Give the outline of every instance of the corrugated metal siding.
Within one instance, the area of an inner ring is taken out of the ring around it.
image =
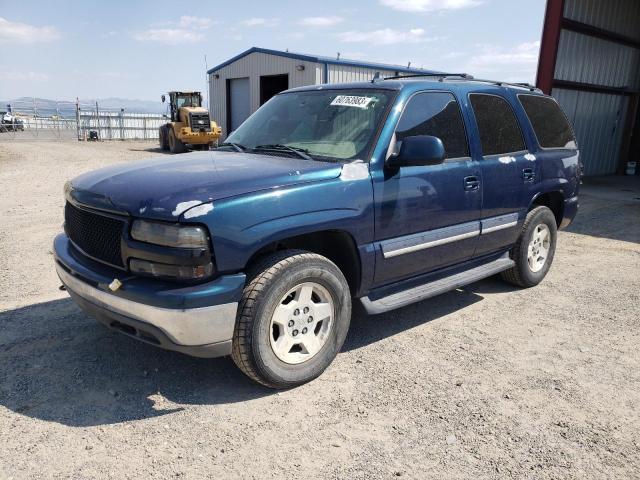
[[[636,40],[640,40],[640,2],[637,0],[565,0],[564,16],[572,20],[577,21],[619,34]]]
[[[574,128],[581,154],[581,160],[585,167],[585,174],[590,176],[616,173],[617,161],[620,150],[628,99],[622,95],[597,93],[556,88],[551,92],[563,108]]]
[[[209,75],[210,109],[212,119],[222,126],[224,139],[227,133],[226,116],[226,79],[250,77],[251,112],[253,112],[260,107],[260,76],[268,75],[289,74],[289,88],[322,83],[323,68],[321,64],[261,53],[253,53],[215,72],[220,78],[214,78],[213,74]],[[305,69],[301,72],[295,68],[299,65],[304,65]]]
[[[397,72],[392,70],[384,70],[350,66],[334,65],[328,65],[328,83],[343,83],[365,81],[370,81],[374,76],[376,72],[380,72],[380,75],[384,77],[397,75]]]
[[[638,74],[640,70],[640,50],[597,38],[571,31],[563,30],[560,37],[555,74],[555,79],[613,87],[623,87],[640,88],[640,78]]]

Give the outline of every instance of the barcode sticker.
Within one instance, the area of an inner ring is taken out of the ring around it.
[[[372,97],[352,96],[339,95],[332,101],[330,105],[335,106],[346,106],[359,108],[363,109],[367,108],[369,104],[373,99]]]

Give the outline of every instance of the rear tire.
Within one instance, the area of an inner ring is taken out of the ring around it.
[[[328,367],[342,347],[349,327],[351,315],[351,302],[350,289],[342,272],[328,259],[319,255],[298,250],[287,250],[266,257],[250,270],[239,307],[233,339],[232,357],[236,365],[251,379],[270,388],[291,388],[315,379]]]
[[[535,208],[528,213],[522,228],[522,232],[510,254],[511,259],[515,261],[515,266],[501,273],[501,277],[506,281],[519,287],[528,288],[537,285],[544,279],[552,264],[555,252],[557,237],[557,228],[555,216],[549,208],[542,206]]]
[[[168,131],[169,131],[168,138],[169,148],[172,153],[184,153],[186,150],[185,144],[179,139],[176,136],[173,128],[169,128]]]

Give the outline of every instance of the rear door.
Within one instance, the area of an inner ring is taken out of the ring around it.
[[[447,160],[441,165],[404,167],[397,170],[385,170],[384,175],[374,176],[375,216],[376,239],[378,243],[375,277],[376,286],[435,270],[470,259],[474,252],[479,232],[479,220],[481,209],[480,171],[477,162],[470,158],[467,137],[459,103],[451,92],[437,91],[415,93],[408,101],[395,130],[395,152],[399,151],[402,140],[407,136],[428,135],[440,138],[445,146]]]
[[[480,256],[498,251],[512,244],[516,241],[533,192],[540,177],[538,164],[533,161],[519,122],[512,106],[507,99],[507,94],[492,93],[470,93],[469,100],[477,132],[473,158],[478,160],[482,173],[483,190],[482,207],[481,234],[478,241],[475,256]]]

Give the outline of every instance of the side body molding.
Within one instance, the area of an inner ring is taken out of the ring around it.
[[[518,212],[489,218],[478,221],[464,223],[447,227],[386,240],[380,242],[380,246],[385,259],[394,257],[454,242],[511,228],[517,226],[519,217]]]

